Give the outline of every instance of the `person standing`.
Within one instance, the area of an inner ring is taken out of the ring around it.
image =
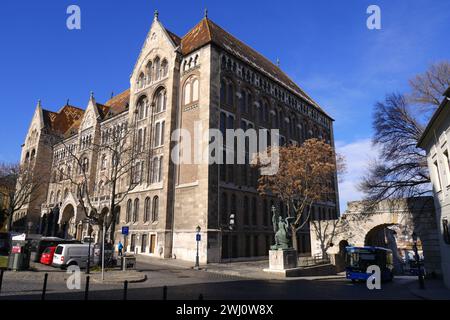
[[[122,242],[120,241],[119,240],[118,247],[118,255],[121,256],[122,256],[123,246]]]

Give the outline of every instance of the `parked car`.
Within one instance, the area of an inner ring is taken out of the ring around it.
[[[46,248],[55,246],[55,247],[60,244],[65,244],[70,243],[74,244],[81,243],[80,241],[74,240],[69,240],[56,237],[40,237],[42,238],[35,239],[31,239],[31,261],[35,262],[39,262],[42,254]]]
[[[1,234],[0,232],[0,255],[9,255],[9,254],[11,247],[11,237],[10,233],[6,232],[2,232]]]
[[[41,256],[40,261],[41,264],[50,265],[52,264],[53,260],[54,253],[57,247],[55,246],[51,246],[53,247],[49,247],[45,248]]]
[[[57,267],[64,269],[69,266],[76,265],[84,269],[87,265],[89,246],[88,244],[61,244],[56,247],[53,258],[52,266]],[[90,254],[91,258],[91,265],[94,265],[96,262],[94,258],[93,251],[93,246],[91,246],[91,250]]]

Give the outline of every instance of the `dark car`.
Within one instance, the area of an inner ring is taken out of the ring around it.
[[[9,254],[11,247],[11,238],[10,233],[5,232],[1,232],[3,233],[0,233],[0,255],[9,255]]]

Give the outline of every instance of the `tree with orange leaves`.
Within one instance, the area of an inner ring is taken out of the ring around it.
[[[272,175],[261,175],[258,181],[258,191],[264,195],[273,195],[279,198],[287,208],[287,217],[291,218],[290,230],[293,246],[297,251],[297,231],[301,229],[310,219],[313,204],[321,201],[334,200],[335,194],[335,189],[334,185],[337,170],[344,170],[344,162],[342,157],[337,157],[331,145],[328,144],[321,140],[313,138],[305,141],[301,146],[293,146],[273,147],[265,152],[270,154],[276,152],[279,157],[279,167],[276,173]],[[254,165],[261,169],[265,166],[263,160],[268,154],[259,153],[254,160]]]

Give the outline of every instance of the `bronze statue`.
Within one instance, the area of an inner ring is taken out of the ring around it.
[[[284,219],[277,213],[275,208],[276,207],[272,206],[272,213],[273,211],[272,220],[273,226],[275,234],[275,244],[271,246],[271,250],[288,249],[292,248],[292,241],[290,229],[291,220],[293,220],[293,217],[287,217]]]

